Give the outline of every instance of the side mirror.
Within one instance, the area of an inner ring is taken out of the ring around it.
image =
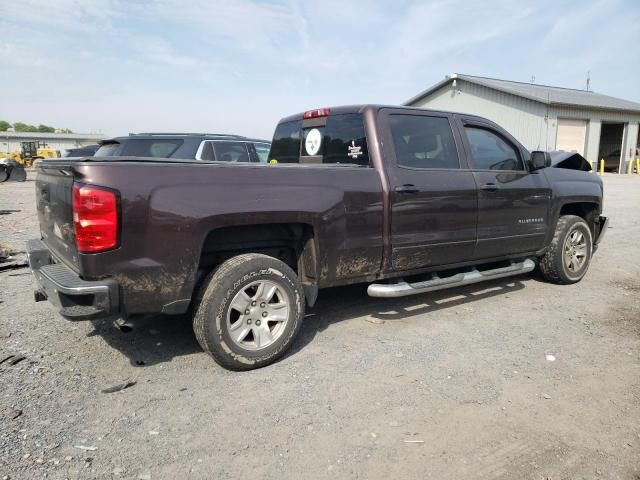
[[[551,158],[548,152],[540,151],[532,151],[531,154],[530,161],[531,171],[539,170],[551,166]]]

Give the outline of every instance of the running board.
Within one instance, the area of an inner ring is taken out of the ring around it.
[[[510,266],[483,271],[479,271],[474,267],[471,271],[456,274],[452,276],[444,278],[440,278],[436,273],[432,274],[432,279],[426,281],[414,283],[401,282],[386,284],[370,284],[367,291],[369,296],[384,298],[394,298],[429,292],[444,289],[472,284],[494,279],[531,272],[535,267],[535,263],[530,259],[526,259],[521,262],[512,262]]]

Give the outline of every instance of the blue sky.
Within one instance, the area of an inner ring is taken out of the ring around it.
[[[113,135],[144,131],[198,131],[232,133],[269,138],[279,118],[306,109],[353,103],[401,103],[453,72],[523,81],[535,76],[537,83],[583,89],[588,70],[593,91],[640,102],[640,0],[568,1],[493,1],[455,0],[382,2],[337,0],[310,1],[196,0],[123,1],[119,0],[0,0],[0,119],[70,128],[75,131],[95,131]]]

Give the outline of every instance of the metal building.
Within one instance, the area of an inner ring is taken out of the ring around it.
[[[38,142],[41,147],[46,147],[58,150],[62,153],[65,150],[86,145],[95,144],[107,138],[105,135],[99,134],[73,133],[47,133],[25,132],[15,132],[8,131],[4,132],[0,132],[0,156],[4,153],[9,153],[21,150],[21,142],[26,142],[33,141]]]
[[[556,150],[577,151],[594,163],[604,157],[609,163],[618,157],[618,171],[625,171],[629,159],[637,156],[640,115],[640,104],[588,91],[494,79],[453,73],[440,82],[407,101],[404,105],[422,108],[477,114],[500,124],[530,150]]]

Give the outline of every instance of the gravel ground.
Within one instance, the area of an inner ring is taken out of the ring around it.
[[[26,357],[17,364],[0,363],[0,479],[182,478],[361,478],[640,479],[640,176],[605,176],[605,208],[612,224],[586,278],[578,285],[555,287],[530,275],[397,300],[367,298],[365,285],[324,291],[289,356],[271,367],[245,373],[232,373],[219,368],[196,344],[188,318],[154,317],[138,324],[127,334],[104,322],[68,322],[46,302],[34,303],[32,278],[26,268],[0,272],[0,360],[12,354]],[[21,250],[26,239],[38,236],[32,180],[22,183],[0,183],[0,210],[21,210],[0,216],[0,241]],[[101,393],[103,389],[130,381],[137,383],[119,393]]]

